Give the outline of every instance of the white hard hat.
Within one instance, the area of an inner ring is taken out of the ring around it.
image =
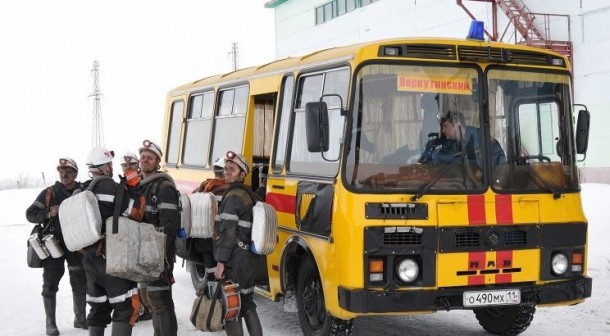
[[[160,160],[162,156],[162,152],[160,146],[159,146],[155,143],[149,140],[144,140],[143,143],[143,147],[139,147],[139,154],[141,155],[144,150],[146,150],[150,151],[156,155]]]
[[[125,151],[127,152],[124,152],[120,159],[120,163],[121,165],[128,164],[138,163],[138,158],[136,154],[130,151]]]
[[[58,172],[60,168],[64,168],[65,167],[74,169],[77,173],[78,171],[78,167],[76,163],[73,159],[67,157],[63,157],[59,159],[59,163],[57,167]]]
[[[225,159],[224,157],[224,162],[230,161],[238,165],[241,169],[243,171],[247,174],[249,173],[249,167],[247,161],[243,155],[242,154],[238,154],[232,151],[227,151]]]
[[[220,157],[214,161],[213,167],[213,171],[216,173],[222,173],[225,165],[224,158]]]
[[[214,162],[213,166],[215,167],[224,168],[225,164],[224,159],[225,158],[219,157]]]
[[[109,151],[102,147],[95,147],[88,153],[87,160],[86,164],[91,168],[96,168],[112,161],[114,157],[114,151]]]

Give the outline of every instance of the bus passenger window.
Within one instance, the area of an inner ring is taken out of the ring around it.
[[[208,91],[204,93],[192,96],[190,102],[188,115],[186,123],[185,138],[183,157],[183,163],[186,165],[207,166],[208,162],[208,155],[210,138],[209,136],[212,124],[212,115],[214,99],[214,91]]]
[[[184,102],[182,101],[177,101],[172,104],[172,109],[170,121],[168,138],[167,145],[167,156],[166,156],[168,164],[178,164],[178,154],[180,142],[180,132],[182,124],[182,118]]]
[[[222,90],[220,94],[218,112],[214,128],[212,158],[223,157],[229,150],[242,152],[243,146],[243,142],[245,122],[245,117],[248,104],[248,86],[241,86],[239,87]]]
[[[277,138],[274,151],[275,151],[273,166],[273,172],[280,172],[284,166],[286,154],[286,146],[290,115],[292,104],[292,96],[294,85],[294,78],[291,76],[287,76],[284,80],[282,88],[280,107],[278,119],[276,128]]]

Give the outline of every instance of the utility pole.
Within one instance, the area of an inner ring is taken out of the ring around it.
[[[93,91],[88,97],[93,97],[94,101],[93,106],[92,138],[92,147],[100,146],[104,146],[103,122],[102,118],[101,109],[101,103],[100,99],[102,95],[100,91],[99,84],[99,62],[95,60],[92,67],[91,72],[93,79]]]

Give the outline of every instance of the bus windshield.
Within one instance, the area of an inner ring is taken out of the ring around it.
[[[364,192],[411,192],[421,195],[427,193],[483,192],[491,185],[496,191],[518,190],[559,193],[576,187],[569,117],[569,77],[565,75],[550,75],[500,70],[489,71],[488,83],[484,80],[483,73],[474,67],[461,67],[385,64],[370,64],[361,68],[356,75],[351,131],[345,167],[345,182],[351,189]],[[490,103],[489,129],[482,127],[484,118],[481,113],[484,100]],[[481,96],[483,92],[489,92],[489,98]],[[559,183],[554,176],[561,175]]]
[[[500,142],[506,152],[507,161],[492,171],[492,185],[495,189],[508,191],[517,190],[548,191],[556,195],[578,189],[577,169],[575,164],[574,139],[572,127],[570,78],[568,74],[544,73],[493,69],[488,72],[487,78],[489,97],[490,120],[493,121],[491,135]]]

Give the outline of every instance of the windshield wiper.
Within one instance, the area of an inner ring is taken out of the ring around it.
[[[526,169],[534,178],[534,180],[536,180],[541,183],[544,188],[541,188],[544,190],[549,192],[553,194],[553,199],[559,199],[562,195],[562,191],[558,188],[553,187],[550,182],[543,177],[534,169],[528,164],[526,164],[524,165]]]
[[[411,197],[411,201],[416,201],[418,200],[430,190],[441,178],[445,176],[445,174],[453,164],[448,164],[440,170],[434,178],[420,187],[415,195]]]

